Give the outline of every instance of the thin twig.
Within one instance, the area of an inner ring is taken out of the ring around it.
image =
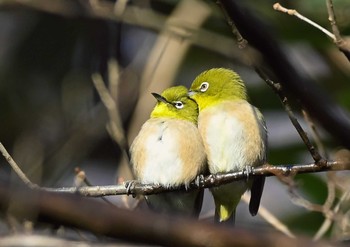
[[[41,187],[31,182],[24,174],[8,153],[2,144],[0,142],[0,149],[6,159],[14,170],[30,188],[32,188],[56,192],[75,193],[79,193],[85,196],[94,197],[113,195],[145,195],[161,193],[167,191],[188,190],[202,188],[209,188],[229,183],[234,181],[243,180],[256,176],[271,176],[286,177],[297,174],[306,173],[310,173],[341,170],[350,170],[350,163],[342,160],[336,161],[328,161],[325,165],[321,166],[316,163],[296,165],[278,165],[278,166],[266,164],[260,167],[252,168],[250,174],[245,171],[225,173],[212,174],[198,180],[193,181],[186,189],[184,185],[177,188],[168,188],[160,185],[148,184],[142,184],[132,180],[131,186],[128,186],[124,183],[115,185],[82,187],[49,188]]]
[[[339,50],[343,52],[343,53],[347,58],[350,62],[350,48],[347,42],[341,37],[340,32],[336,23],[336,18],[333,6],[333,1],[331,0],[326,0],[327,9],[329,17],[328,18],[328,19],[330,22],[334,36],[335,36],[335,43],[339,49]]]
[[[262,79],[266,81],[267,84],[272,87],[279,96],[292,123],[296,129],[303,141],[307,147],[315,162],[321,164],[319,165],[324,165],[325,161],[311,143],[307,136],[306,132],[302,128],[291,109],[288,102],[286,97],[282,91],[282,85],[275,83],[268,78],[262,71],[255,66],[256,71]],[[247,42],[240,33],[238,29],[235,25],[226,11],[222,3],[218,1],[217,2],[222,9],[229,25],[230,25],[232,32],[235,36],[238,42],[239,43],[244,42],[244,48]]]
[[[323,205],[325,218],[321,226],[318,230],[313,239],[315,241],[317,241],[323,237],[324,235],[328,230],[332,224],[333,222],[333,218],[327,217],[329,216],[331,212],[331,208],[334,203],[335,199],[335,176],[334,172],[327,172],[327,185],[328,193],[327,198],[324,204]]]
[[[333,222],[333,220],[329,218],[326,217],[324,221],[319,229],[316,233],[313,238],[313,241],[317,241],[321,239],[329,229]]]
[[[337,203],[334,207],[333,210],[329,210],[325,215],[326,216],[326,220],[322,226],[316,234],[313,239],[314,241],[318,241],[324,235],[331,225],[331,224],[334,220],[336,214],[337,214],[340,209],[340,207],[344,201],[348,199],[350,192],[348,189],[347,191],[345,191]]]
[[[350,119],[347,114],[345,109],[335,102],[327,93],[314,83],[312,78],[301,74],[296,67],[292,63],[285,50],[281,44],[272,33],[271,30],[252,9],[245,4],[245,1],[234,1],[216,0],[223,5],[225,10],[234,22],[237,28],[243,35],[256,52],[253,53],[254,57],[248,54],[252,63],[266,67],[267,66],[269,70],[290,94],[299,100],[301,104],[322,126],[326,130],[343,145],[350,149],[350,127],[349,123]]]
[[[259,209],[258,214],[276,229],[281,232],[287,236],[291,238],[295,238],[295,235],[290,231],[288,227],[284,224],[275,216],[267,209],[262,205],[260,205]],[[249,204],[250,199],[246,192],[242,197],[242,199],[245,203]]]
[[[327,198],[324,204],[326,211],[330,209],[334,203],[336,196],[336,183],[335,181],[337,177],[335,172],[327,172],[327,191],[328,193]]]
[[[319,133],[318,130],[317,130],[313,120],[312,120],[310,116],[306,110],[302,109],[302,113],[306,122],[307,122],[311,130],[311,133],[315,142],[317,149],[322,157],[328,159],[329,156],[322,141]]]
[[[315,241],[319,240],[328,230],[332,224],[334,220],[328,217],[327,216],[330,211],[335,199],[335,187],[334,176],[335,176],[334,172],[327,172],[327,191],[328,191],[326,200],[323,205],[323,213],[325,216],[325,218],[322,224],[315,235],[313,239]],[[327,151],[326,150],[325,146],[324,146],[319,133],[316,128],[314,122],[309,115],[306,110],[303,109],[302,111],[304,118],[309,125],[311,130],[312,135],[318,149],[322,156],[328,159],[329,156]]]
[[[342,41],[342,39],[340,35],[340,32],[336,23],[336,18],[333,6],[333,1],[331,0],[326,0],[327,9],[329,17],[328,19],[330,22],[335,39],[336,44],[337,43]]]
[[[29,187],[33,189],[36,188],[40,187],[39,186],[31,182],[28,178],[22,171],[18,165],[11,156],[1,142],[0,143],[0,151],[8,163],[12,168],[13,170],[24,183]]]
[[[331,208],[334,203],[335,199],[335,173],[333,172],[327,172],[327,198],[322,207],[323,213],[325,217],[325,218],[322,224],[316,233],[313,239],[315,241],[317,241],[322,238],[331,226],[333,222],[333,218],[328,217],[331,211]],[[317,130],[315,125],[308,113],[303,109],[302,111],[304,118],[309,125],[315,142],[318,150],[319,150],[323,157],[328,158],[328,154],[321,140],[320,134]]]
[[[335,207],[332,211],[331,208],[335,199],[335,183],[329,184],[334,186],[328,186],[329,191],[328,192],[328,196],[325,203],[323,205],[312,203],[302,197],[296,192],[296,188],[295,181],[289,177],[285,178],[278,176],[279,179],[288,186],[288,191],[291,197],[291,201],[296,205],[300,206],[310,211],[314,212],[318,212],[324,214],[325,218],[323,223],[315,235],[313,239],[315,241],[320,239],[324,235],[331,225],[335,218],[335,216],[339,208]],[[330,174],[330,172],[327,173]]]
[[[286,13],[290,15],[294,16],[306,22],[314,27],[318,29],[324,33],[334,41],[332,42],[336,42],[336,38],[335,35],[330,32],[326,29],[304,16],[297,12],[296,10],[292,9],[288,9],[280,5],[280,3],[275,3],[273,6],[274,9],[281,12]]]
[[[236,27],[234,23],[225,10],[222,4],[218,1],[217,2],[217,3],[220,7],[222,9],[222,13],[224,14],[226,21],[230,27],[233,34],[236,38],[238,46],[240,49],[245,48],[247,47],[248,41],[245,39],[244,38]]]
[[[108,62],[108,76],[109,92],[116,105],[117,110],[119,108],[118,101],[119,90],[120,78],[120,69],[118,63],[118,62],[115,58],[111,58]]]
[[[329,161],[323,166],[319,166],[318,163],[314,163],[305,165],[283,165],[275,166],[267,164],[259,167],[253,168],[249,174],[245,171],[225,173],[212,174],[203,178],[198,181],[194,181],[189,185],[187,189],[208,188],[217,186],[239,180],[245,179],[256,176],[271,176],[286,177],[300,173],[309,173],[340,170],[350,170],[350,166],[349,162],[337,161]],[[2,153],[15,172],[23,181],[27,185],[31,188],[35,188],[49,191],[71,193],[79,193],[85,196],[94,197],[113,195],[145,195],[161,193],[165,191],[174,191],[186,189],[184,186],[176,188],[167,188],[160,185],[148,184],[142,184],[135,181],[132,182],[131,186],[126,186],[125,183],[115,185],[82,187],[50,188],[40,187],[29,180],[22,171],[6,150],[4,146],[0,143],[0,149]]]
[[[104,82],[102,76],[98,73],[94,73],[92,76],[92,80],[96,89],[100,96],[101,100],[105,106],[108,112],[109,120],[107,125],[107,129],[111,136],[120,147],[123,151],[123,154],[129,159],[128,150],[128,146],[124,131],[122,125],[121,121],[118,107],[117,100],[112,97],[111,93],[116,96],[118,93],[118,85],[119,75],[117,62],[114,60],[110,60],[108,66],[109,70],[109,79],[113,82],[111,82],[113,86],[110,88],[113,88],[112,92],[109,91]]]
[[[296,193],[296,191],[290,189],[289,191],[291,198],[291,200],[294,204],[304,208],[312,212],[317,212],[322,213],[324,212],[324,208],[323,205],[313,203],[305,199]]]
[[[336,24],[335,14],[334,13],[333,4],[332,0],[326,0],[328,13],[329,14],[329,18],[328,18],[331,24],[333,33],[332,33],[318,24],[297,12],[296,10],[292,9],[288,9],[280,5],[280,3],[275,3],[273,6],[274,9],[281,12],[294,16],[302,20],[316,28],[324,33],[329,37],[331,38],[333,42],[337,45],[338,48],[347,58],[350,62],[350,48],[346,41],[342,39],[338,28]]]
[[[86,185],[90,187],[94,186],[89,180],[87,177],[85,172],[78,167],[75,168],[76,177],[75,175],[76,179],[75,180],[81,181],[86,184]],[[102,196],[101,199],[107,203],[108,204],[112,206],[118,207],[106,198]],[[81,183],[79,184],[78,182],[78,186],[76,183],[76,187],[82,187]]]
[[[202,188],[210,188],[235,181],[242,180],[256,176],[270,176],[287,177],[295,174],[320,172],[334,170],[350,170],[350,164],[345,164],[339,161],[329,161],[326,166],[320,166],[316,163],[304,165],[265,165],[260,167],[252,168],[250,175],[245,171],[216,174],[212,174],[198,180],[194,181],[187,187],[187,190]],[[182,186],[175,188],[167,188],[160,185],[150,184],[142,184],[136,181],[129,181],[127,184],[123,183],[122,184],[102,186],[82,187],[77,188],[75,187],[51,188],[41,188],[44,190],[56,192],[73,193],[79,193],[85,196],[94,197],[117,195],[124,195],[128,194],[135,195],[145,195],[156,194],[168,191],[172,191],[185,190],[186,188]]]
[[[142,124],[149,118],[149,114],[154,106],[154,99],[150,102],[150,92],[160,92],[174,84],[178,71],[186,54],[192,43],[187,39],[181,38],[187,35],[193,36],[209,16],[211,11],[209,7],[202,1],[181,1],[176,6],[172,13],[163,23],[164,26],[150,52],[142,73],[139,90],[140,94],[128,127],[128,135],[129,144],[134,139],[139,131]],[[174,34],[174,30],[185,35],[180,38]],[[186,28],[179,27],[177,23],[186,23]],[[197,11],[192,11],[194,9]]]
[[[309,139],[306,133],[303,129],[299,123],[292,110],[288,102],[288,100],[282,89],[282,88],[281,84],[273,82],[273,81],[268,78],[266,74],[256,67],[255,69],[257,73],[275,92],[280,98],[281,101],[293,125],[296,129],[301,138],[309,151],[311,155],[316,163],[322,166],[326,164],[326,162],[312,144]]]
[[[212,174],[198,180],[194,181],[186,188],[183,186],[176,188],[168,188],[160,185],[148,184],[142,184],[132,180],[131,186],[126,186],[125,183],[115,185],[82,187],[50,188],[40,187],[29,180],[9,154],[2,144],[0,142],[0,150],[7,161],[11,166],[15,172],[22,180],[30,188],[56,192],[75,193],[79,193],[85,196],[94,197],[98,197],[112,195],[145,195],[161,193],[167,191],[190,190],[190,189],[207,188],[213,187],[239,180],[244,180],[256,176],[271,176],[286,177],[301,173],[311,173],[327,171],[344,170],[350,170],[350,164],[347,159],[336,161],[329,161],[324,164],[326,165],[320,166],[316,161],[315,163],[298,165],[281,165],[275,166],[267,164],[259,167],[253,168],[249,174],[245,171],[225,173],[216,174]]]
[[[114,7],[114,11],[115,15],[119,17],[120,15],[121,17],[124,12],[127,6],[128,2],[128,0],[118,0],[117,2],[116,0]]]

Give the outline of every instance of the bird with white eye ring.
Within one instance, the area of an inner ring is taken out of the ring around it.
[[[201,92],[205,92],[209,87],[209,83],[207,82],[203,82],[200,86],[200,90]]]
[[[230,69],[219,68],[215,68],[203,72],[194,79],[189,91],[189,96],[197,102],[199,108],[198,127],[202,137],[207,155],[209,171],[213,174],[217,173],[236,172],[262,165],[266,162],[267,157],[267,131],[263,116],[257,108],[248,103],[246,89],[244,83],[238,74]],[[251,198],[249,206],[249,210],[252,215],[256,215],[258,211],[265,180],[265,177],[254,177],[254,179],[237,181],[217,187],[211,189],[214,199],[216,208],[215,213],[215,221],[222,222],[234,223],[235,210],[240,200],[242,195],[247,189],[251,189]]]
[[[173,102],[174,106],[178,109],[182,109],[184,106],[182,102],[180,101],[177,101]]]
[[[198,107],[194,100],[190,99],[187,95],[188,91],[184,86],[177,86],[165,90],[161,95],[154,93],[151,94],[157,99],[157,103],[152,112],[149,119],[144,123],[139,133],[133,142],[130,149],[131,157],[131,163],[136,177],[141,183],[148,184],[159,184],[166,187],[177,187],[183,185],[188,186],[195,178],[206,170],[206,157],[201,137],[197,128]],[[154,195],[147,195],[146,199],[150,208],[158,212],[169,214],[187,216],[198,217],[201,209],[203,197],[203,189],[198,190],[166,192]]]

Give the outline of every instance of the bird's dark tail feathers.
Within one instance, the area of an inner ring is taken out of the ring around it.
[[[265,181],[265,177],[261,176],[254,178],[253,183],[251,189],[251,197],[249,205],[249,211],[252,216],[255,216],[258,212],[260,204],[262,194],[264,186]]]

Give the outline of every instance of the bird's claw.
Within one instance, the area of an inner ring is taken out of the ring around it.
[[[245,168],[243,169],[243,173],[246,174],[247,178],[247,182],[249,179],[251,173],[252,175],[253,169],[253,167],[249,165],[245,166]]]
[[[126,194],[128,195],[132,194],[134,198],[134,193],[132,191],[134,190],[136,182],[135,180],[128,180],[130,181],[125,181],[124,183],[126,190]]]
[[[205,175],[201,174],[197,176],[195,180],[195,184],[198,188],[202,188],[204,184],[204,176]]]

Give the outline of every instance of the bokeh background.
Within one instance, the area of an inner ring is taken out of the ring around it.
[[[238,46],[220,9],[213,1],[150,1],[120,1],[116,6],[114,1],[73,0],[33,1],[0,1],[0,140],[30,179],[37,184],[50,187],[74,186],[75,167],[82,168],[93,185],[110,185],[128,179],[120,148],[106,129],[108,114],[97,93],[91,78],[92,73],[101,73],[108,87],[108,62],[114,59],[118,62],[119,70],[118,90],[115,96],[124,130],[130,143],[155,104],[151,92],[160,92],[168,86],[180,84],[189,86],[197,74],[206,69],[214,67],[225,67],[235,69],[246,82],[251,102],[261,110],[265,116],[269,133],[269,163],[274,164],[305,164],[313,161],[289,120],[278,98],[254,71],[244,53]],[[311,76],[318,84],[319,90],[324,90],[345,109],[350,110],[350,64],[328,37],[301,20],[273,10],[273,1],[256,1],[250,0],[245,3],[269,28],[284,47],[290,59],[300,72]],[[314,235],[325,218],[321,213],[311,212],[291,202],[287,187],[271,176],[267,181],[261,204],[289,227],[293,232]],[[297,191],[311,202],[323,204],[327,194],[325,174],[310,174],[296,176]],[[308,0],[280,1],[286,7],[294,9],[330,30],[325,1]],[[336,0],[334,4],[339,28],[345,40],[350,33],[350,2],[346,0]],[[245,203],[240,203],[237,214],[237,225],[273,229],[261,216],[250,217]],[[338,142],[319,127],[324,144],[331,155],[341,148]],[[2,158],[0,164],[0,180],[19,180]],[[213,206],[210,195],[207,195],[202,213],[204,217],[212,212]],[[306,130],[310,131],[298,110],[297,115]],[[119,198],[113,196],[112,201],[119,204]],[[331,236],[330,229],[326,235]]]

